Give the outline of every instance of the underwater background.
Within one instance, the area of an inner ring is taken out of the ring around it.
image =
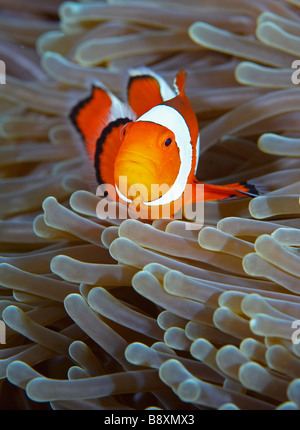
[[[0,59],[6,67],[6,82],[0,84],[0,311],[5,340],[1,334],[0,355],[0,409],[92,409],[101,410],[136,409],[189,410],[206,409],[300,409],[300,347],[297,330],[300,325],[300,95],[297,68],[300,64],[300,0],[191,0],[113,1],[72,2],[25,0],[0,0]],[[197,114],[201,138],[201,149],[197,177],[202,182],[222,184],[248,180],[264,189],[262,196],[205,203],[205,226],[189,230],[188,221],[164,219],[146,223],[137,220],[99,219],[95,213],[99,199],[90,188],[90,175],[81,140],[69,121],[70,110],[80,99],[88,94],[93,83],[100,81],[124,101],[129,67],[148,66],[172,84],[177,71],[183,67],[188,74],[187,94]]]

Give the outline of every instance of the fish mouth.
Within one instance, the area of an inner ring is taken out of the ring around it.
[[[115,183],[118,188],[117,192],[120,193],[119,196],[129,203],[129,201],[133,201],[137,202],[140,197],[141,202],[149,200],[149,193],[151,196],[151,185],[156,183],[158,175],[158,169],[156,164],[149,156],[126,150],[117,157],[115,164]]]
[[[147,172],[147,174],[152,176],[154,177],[156,176],[158,171],[156,163],[149,157],[145,156],[146,155],[141,155],[139,160],[136,160],[137,155],[135,152],[127,151],[126,149],[126,155],[125,154],[118,157],[117,156],[116,162],[119,163],[126,163],[128,166],[133,165],[136,167],[138,166],[141,174],[142,176],[143,171]],[[128,153],[129,157],[125,156],[127,155]]]

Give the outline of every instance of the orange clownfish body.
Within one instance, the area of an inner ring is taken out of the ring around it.
[[[115,186],[117,201],[140,205],[147,214],[151,208],[171,206],[171,216],[178,210],[182,203],[193,203],[199,197],[194,190],[199,183],[195,176],[199,154],[200,139],[197,118],[185,93],[186,73],[182,70],[177,74],[174,85],[175,91],[157,74],[145,68],[131,70],[131,75],[128,85],[128,104],[123,103],[101,85],[93,87],[91,96],[79,103],[71,112],[71,119],[83,137],[88,154],[94,165],[98,182]],[[220,200],[233,196],[254,195],[258,194],[254,186],[244,183],[236,183],[220,186],[204,184],[204,192],[200,198],[205,201]],[[189,195],[185,201],[184,195]]]

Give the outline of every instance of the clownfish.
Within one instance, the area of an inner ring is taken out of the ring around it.
[[[193,203],[198,198],[192,190],[200,183],[195,176],[199,157],[200,137],[196,115],[185,92],[186,74],[184,70],[179,71],[174,81],[174,89],[172,89],[161,76],[146,68],[131,69],[127,89],[128,104],[121,102],[117,97],[101,84],[94,84],[90,96],[82,100],[75,106],[70,115],[71,120],[83,138],[88,156],[94,165],[97,182],[114,185],[116,192],[116,199],[122,203],[142,205],[146,211],[155,206],[171,205],[173,215],[178,208],[177,202],[182,202],[188,186],[192,189],[189,193],[188,203]],[[205,201],[221,200],[235,196],[257,196],[258,192],[254,185],[245,182],[223,185],[203,184],[204,190],[201,198]],[[158,187],[166,184],[165,191]],[[157,188],[153,189],[153,184],[159,184]],[[136,185],[143,184],[143,190]]]

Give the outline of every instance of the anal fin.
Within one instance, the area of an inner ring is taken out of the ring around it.
[[[237,196],[243,197],[241,196],[255,197],[260,194],[255,187],[255,186],[246,182],[238,183],[220,185],[204,184],[204,200],[209,201],[222,200],[231,197]]]

